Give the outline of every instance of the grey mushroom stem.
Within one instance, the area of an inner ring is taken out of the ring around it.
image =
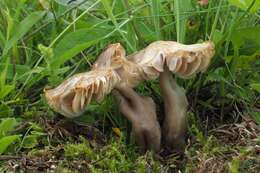
[[[160,151],[161,135],[161,131],[160,126],[157,120],[155,104],[151,97],[141,96],[135,92],[132,88],[126,86],[122,87],[117,87],[113,93],[119,102],[119,107],[122,114],[131,122],[132,126],[132,131],[135,138],[136,142],[139,146],[141,150],[141,152],[145,152],[147,150],[152,150],[156,152]]]
[[[186,115],[188,103],[187,100],[185,93],[185,90],[176,83],[175,79],[172,78],[172,75],[169,70],[165,65],[164,70],[165,71],[161,73],[159,77],[160,81],[160,87],[163,97],[165,114],[165,118],[163,124],[162,130],[163,138],[163,142],[166,147],[172,150],[181,151],[184,149],[186,129],[187,129],[187,122]]]

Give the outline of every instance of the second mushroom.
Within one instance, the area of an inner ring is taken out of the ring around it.
[[[161,135],[166,146],[172,149],[181,149],[184,145],[184,139],[186,127],[186,113],[188,103],[185,94],[185,90],[177,85],[176,81],[172,78],[172,74],[182,78],[188,78],[200,72],[204,72],[207,68],[214,53],[214,46],[212,42],[208,42],[190,45],[186,45],[171,41],[156,41],[145,48],[133,54],[126,56],[124,48],[118,43],[109,45],[99,56],[93,66],[91,71],[74,75],[66,80],[57,87],[53,89],[45,90],[45,96],[50,106],[56,111],[69,118],[78,116],[84,111],[91,100],[102,101],[105,95],[109,94],[113,89],[113,94],[118,99],[121,112],[132,124],[133,132],[136,140],[143,151],[150,149],[157,151],[160,149],[161,141]],[[160,81],[160,86],[163,98],[165,111],[165,118],[161,129],[156,115],[155,104],[151,97],[145,97],[138,94],[132,89],[141,82],[147,80],[152,80],[159,77]]]

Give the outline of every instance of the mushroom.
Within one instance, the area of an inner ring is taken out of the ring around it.
[[[159,150],[161,134],[159,125],[156,118],[155,110],[155,106],[151,98],[138,95],[132,88],[138,85],[141,81],[155,79],[160,76],[160,86],[164,97],[165,107],[165,121],[163,125],[163,134],[165,134],[165,140],[169,146],[175,145],[176,141],[182,138],[185,131],[185,115],[187,106],[187,102],[184,90],[179,87],[172,78],[170,80],[170,72],[182,78],[188,78],[199,72],[204,72],[208,66],[211,59],[214,53],[214,47],[212,42],[207,42],[199,44],[186,45],[171,41],[156,41],[145,48],[126,57],[124,48],[118,43],[109,45],[100,55],[92,67],[91,71],[74,75],[66,80],[56,88],[45,91],[45,96],[50,106],[56,111],[68,117],[74,117],[80,115],[85,109],[91,100],[101,101],[111,90],[115,89],[114,95],[120,100],[120,107],[121,111],[128,119],[132,124],[133,130],[137,140],[143,150],[150,149]]]
[[[155,104],[151,97],[141,96],[135,92],[132,88],[142,81],[146,79],[141,67],[125,58],[125,51],[123,47],[119,44],[112,44],[100,55],[94,64],[92,70],[98,70],[107,69],[112,67],[117,73],[120,76],[121,82],[115,86],[115,90],[113,94],[119,102],[119,106],[120,110],[125,117],[131,122],[134,136],[137,142],[140,147],[141,152],[144,152],[149,149],[159,152],[161,140],[161,133],[160,126],[157,120]]]
[[[182,151],[184,148],[186,130],[187,126],[186,115],[188,103],[185,93],[185,90],[176,83],[175,79],[173,79],[171,73],[176,74],[177,76],[185,79],[191,77],[195,74],[199,72],[204,72],[207,68],[214,53],[214,46],[212,42],[206,42],[201,44],[185,45],[176,42],[168,41],[158,41],[151,44],[146,48],[142,50],[135,54],[129,56],[128,59],[131,61],[141,65],[146,73],[151,75],[158,76],[158,72],[160,72],[159,79],[160,77],[160,88],[162,93],[164,104],[165,115],[163,124],[162,128],[163,140],[166,147],[178,151]]]

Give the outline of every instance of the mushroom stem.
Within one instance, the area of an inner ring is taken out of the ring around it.
[[[160,126],[157,120],[155,105],[151,97],[141,96],[135,92],[132,88],[124,86],[126,87],[117,87],[113,93],[119,102],[119,107],[122,114],[130,121],[132,125],[132,129],[135,139],[140,148],[143,153],[147,150],[153,150],[157,152],[160,148],[161,137],[161,133]]]
[[[175,79],[173,79],[169,70],[168,67],[164,67],[164,71],[160,75],[160,88],[163,96],[165,113],[165,118],[163,124],[162,131],[163,137],[164,135],[163,141],[166,146],[167,147],[178,151],[182,151],[185,143],[185,135],[187,126],[186,113],[188,104],[187,99],[185,94],[185,90],[176,83]]]

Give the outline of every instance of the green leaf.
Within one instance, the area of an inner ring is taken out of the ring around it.
[[[44,56],[44,58],[47,64],[49,65],[50,60],[52,59],[54,55],[53,54],[53,49],[49,47],[47,47],[41,44],[40,45],[39,43],[38,48],[43,56]]]
[[[13,68],[13,64],[8,63],[7,66],[8,66],[7,69],[6,78],[7,80],[11,80],[14,79],[14,75],[17,75],[18,78],[26,73],[31,70],[29,66],[27,65],[22,65],[16,64],[15,67],[15,74]],[[2,69],[6,66],[5,65],[4,63],[0,63],[0,69]]]
[[[107,26],[105,27],[95,27],[91,29],[81,29],[71,33],[67,34],[57,45],[54,49],[54,57],[52,61],[50,63],[51,68],[54,69],[58,68],[61,65],[65,62],[85,49],[95,44],[99,41],[103,39],[107,36],[112,32],[112,28]]]
[[[10,145],[18,139],[21,137],[18,135],[11,135],[13,136],[8,136],[0,138],[0,155],[4,153],[9,145]]]
[[[229,2],[230,4],[242,9],[243,10],[247,10],[251,4],[254,0],[229,0]],[[260,0],[255,0],[254,4],[250,10],[250,12],[254,13],[255,12],[260,8]]]
[[[240,172],[239,169],[241,164],[241,160],[237,157],[234,157],[230,163],[228,164],[229,168],[229,172],[232,173],[239,173]]]
[[[40,51],[43,56],[44,54],[44,57],[49,58],[49,59],[53,57],[53,49],[45,46],[41,44],[40,45],[39,43],[38,48]]]
[[[39,0],[40,5],[41,3],[42,8],[46,10],[50,10],[51,8],[51,4],[50,0]]]
[[[217,29],[214,31],[213,38],[212,39],[216,46],[220,41],[221,41],[223,37],[223,33],[221,33],[221,31]]]
[[[239,48],[244,46],[248,47],[247,50],[247,51],[251,52],[255,52],[260,46],[260,37],[256,37],[259,35],[260,35],[260,26],[256,26],[252,27],[248,27],[240,29],[234,31],[231,36],[231,40],[234,46],[234,49],[238,50]]]
[[[254,118],[258,125],[260,125],[260,112],[258,111],[254,111],[250,112],[250,115]]]
[[[9,117],[13,115],[14,110],[10,107],[4,104],[0,104],[0,118]]]
[[[31,128],[33,129],[32,133],[36,131],[42,132],[43,130],[38,124],[31,122],[29,123]]]
[[[79,124],[88,124],[88,125],[92,124],[96,121],[95,116],[91,115],[82,114],[84,115],[75,118],[74,121]]]
[[[34,135],[29,135],[24,138],[23,141],[23,148],[34,148],[37,144],[38,146],[38,140],[37,142],[38,135],[36,135],[32,134]]]
[[[256,56],[254,55],[248,56],[242,55],[240,56],[228,56],[223,59],[225,59],[227,63],[231,63],[232,61],[236,61],[235,66],[234,68],[239,69],[244,69],[242,70],[251,69],[252,67],[252,66],[254,63],[256,59]]]
[[[1,56],[5,56],[8,52],[10,48],[11,48],[31,29],[33,25],[37,23],[45,14],[45,12],[41,11],[37,11],[32,13],[19,23],[17,27],[16,28],[16,32],[15,30],[14,34],[8,42],[7,42],[5,47],[3,51],[3,55]]]
[[[2,87],[1,85],[0,92],[0,99],[2,99],[6,97],[10,92],[14,90],[15,86],[16,85],[3,85]]]
[[[242,44],[244,39],[245,41],[245,39],[253,41],[259,44],[260,46],[260,37],[255,37],[260,34],[260,26],[255,26],[251,27],[248,27],[236,30],[232,33],[232,40],[236,41],[240,41],[241,42],[237,42],[241,44],[242,41]],[[239,40],[234,40],[237,38],[239,38]]]
[[[157,38],[156,33],[152,30],[151,29],[148,24],[147,26],[143,21],[137,21],[136,23],[137,27],[145,42],[152,42],[157,40]]]
[[[73,0],[75,1],[67,0],[54,0],[59,4],[60,4],[64,6],[73,7],[77,5],[80,5],[79,8],[84,10],[87,9],[97,1],[95,0]],[[94,9],[98,8],[96,7],[94,8],[92,9]]]
[[[254,83],[250,84],[251,88],[253,88],[255,90],[259,93],[260,93],[260,83]]]
[[[4,118],[0,124],[0,138],[3,136],[5,136],[7,132],[8,132],[14,129],[14,127],[18,124],[15,118],[6,118],[5,120]]]
[[[225,73],[224,68],[220,67],[216,69],[215,68],[214,72],[208,74],[207,79],[206,81],[223,82],[230,86],[234,86],[223,76],[225,76],[224,73]]]

